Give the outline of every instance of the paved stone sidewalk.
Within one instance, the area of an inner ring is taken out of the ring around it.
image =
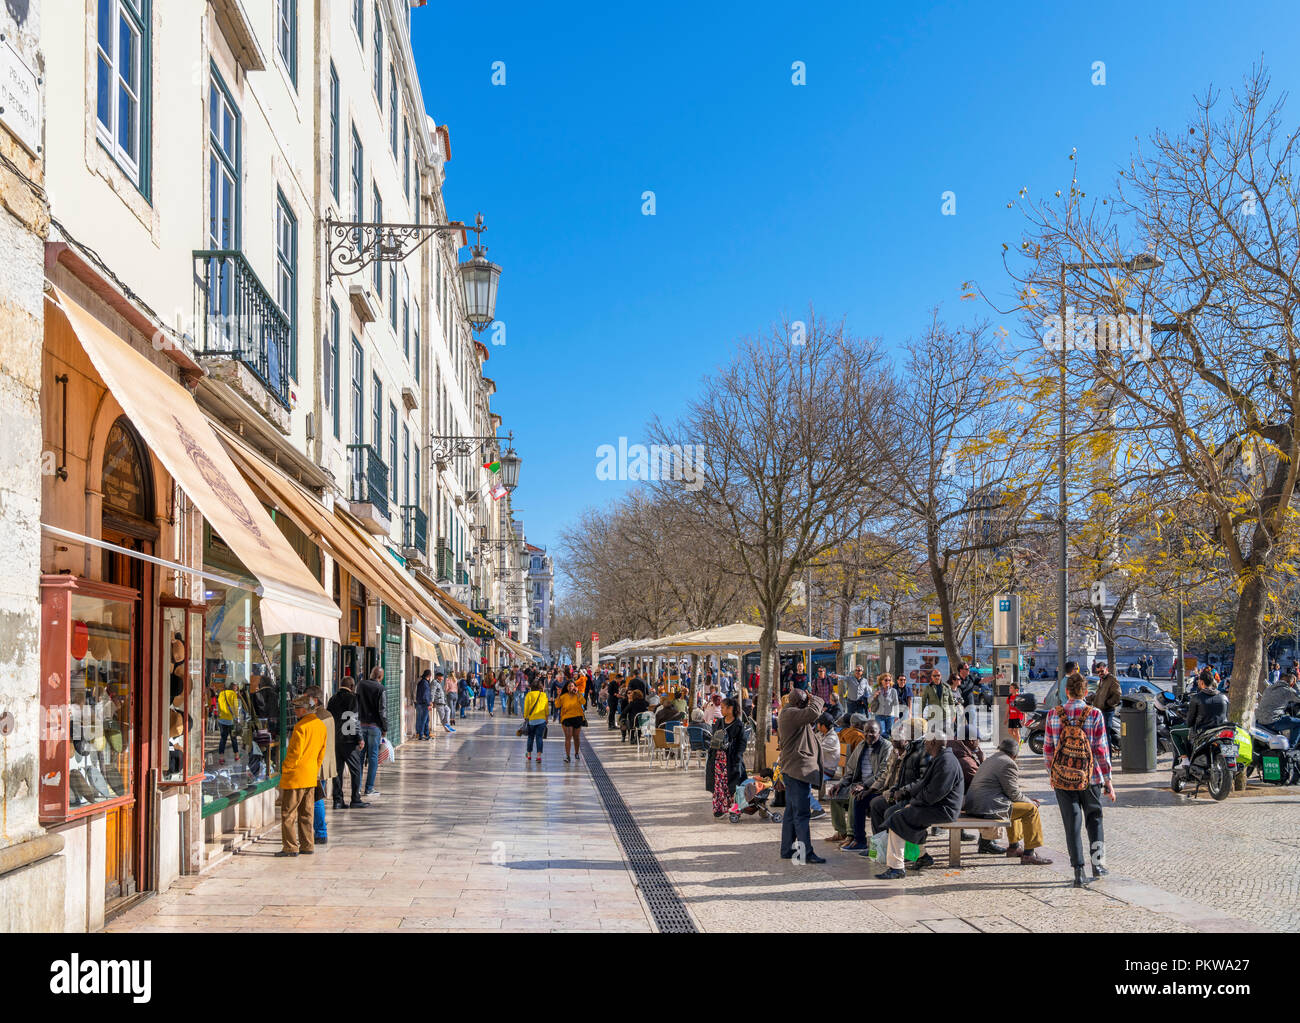
[[[110,922],[107,931],[462,931],[653,931],[589,773],[583,766],[563,764],[563,744],[548,740],[544,766],[524,764],[524,743],[514,735],[517,720],[478,712],[458,724],[458,733],[399,747],[396,764],[381,767],[378,796],[367,809],[329,811],[329,843],[310,856],[274,858],[280,846],[278,828],[202,876],[189,878]]]
[[[700,765],[687,770],[649,765],[600,723],[589,732],[605,767],[703,930],[815,932],[839,931],[1047,931],[1144,932],[1300,929],[1300,797],[1279,794],[1214,803],[1207,798],[1190,801],[1158,788],[1167,784],[1167,769],[1152,775],[1116,775],[1119,804],[1106,804],[1105,823],[1111,876],[1085,891],[1066,886],[1070,875],[1059,814],[1047,789],[1041,758],[1024,754],[1024,783],[1029,794],[1044,797],[1043,820],[1051,867],[1025,867],[1003,857],[977,856],[968,843],[960,872],[946,868],[946,837],[932,840],[936,866],[903,882],[877,881],[877,863],[819,841],[831,832],[829,815],[812,823],[814,848],[831,861],[824,866],[798,866],[778,859],[779,825],[748,817],[735,824],[714,820]]]

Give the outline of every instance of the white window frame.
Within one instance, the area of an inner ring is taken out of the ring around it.
[[[144,120],[146,109],[143,92],[145,77],[144,62],[148,39],[147,7],[131,0],[98,0],[97,19],[105,6],[109,10],[111,54],[105,50],[99,37],[98,20],[96,26],[95,87],[96,95],[96,131],[99,140],[137,184],[141,184],[141,159],[146,138]],[[133,101],[135,111],[133,140],[136,156],[132,156],[122,148],[119,139],[119,117],[122,91]],[[124,78],[119,63],[120,26],[125,21],[135,40],[134,90]],[[104,123],[98,112],[99,95],[98,70],[101,60],[108,67],[110,96],[108,106],[109,125]]]

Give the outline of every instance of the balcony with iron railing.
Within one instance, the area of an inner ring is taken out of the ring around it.
[[[416,505],[403,505],[401,509],[403,525],[403,547],[408,551],[416,551],[422,559],[427,557],[427,529],[428,519],[426,513]]]
[[[435,548],[435,558],[434,567],[437,579],[451,581],[454,576],[454,558],[445,538],[440,537]]]
[[[349,463],[348,496],[352,513],[364,523],[369,531],[379,534],[388,532],[390,517],[388,499],[389,470],[371,444],[353,444],[347,446]]]
[[[196,340],[199,355],[231,358],[243,364],[278,404],[286,409],[290,406],[289,352],[292,327],[290,319],[268,293],[242,253],[237,250],[194,250],[196,300],[201,336]]]

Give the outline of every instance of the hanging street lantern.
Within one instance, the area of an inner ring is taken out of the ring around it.
[[[475,230],[476,238],[471,259],[458,265],[469,322],[476,331],[481,331],[494,321],[496,299],[501,267],[486,258],[487,248],[479,243],[479,236],[484,229],[482,213],[478,213],[474,227],[469,230]]]

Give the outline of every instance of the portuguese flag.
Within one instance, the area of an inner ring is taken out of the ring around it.
[[[500,472],[501,468],[501,463],[498,461],[491,461],[491,462],[483,464],[483,468],[488,470],[489,472],[496,473]]]

